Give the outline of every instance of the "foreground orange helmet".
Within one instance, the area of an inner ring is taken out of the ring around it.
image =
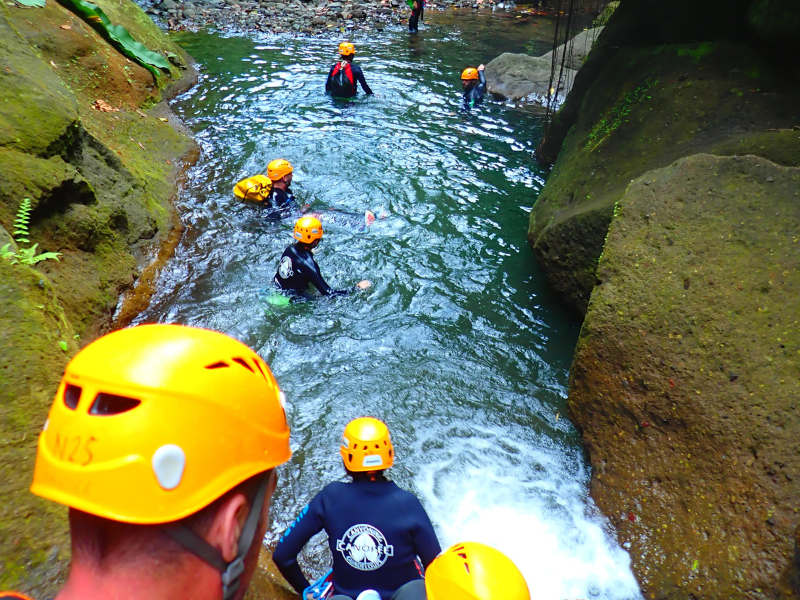
[[[306,216],[301,218],[295,223],[293,237],[302,242],[311,244],[315,240],[322,238],[323,234],[322,224],[316,217]]]
[[[354,472],[363,472],[383,470],[390,468],[394,461],[394,452],[387,426],[380,420],[368,417],[352,420],[346,427],[342,439],[340,452],[347,470]]]
[[[426,571],[425,584],[428,600],[530,600],[530,594],[524,578],[519,570],[510,559],[498,550],[476,542],[465,542],[452,546],[440,554],[430,565]]]
[[[293,172],[293,168],[290,162],[284,159],[277,159],[272,161],[268,164],[267,173],[268,178],[273,181],[277,181],[286,175]]]
[[[479,79],[478,71],[474,68],[467,68],[462,72],[461,77],[462,80],[475,80]]]
[[[68,364],[39,441],[31,492],[40,496],[106,519],[137,524],[158,524],[180,519],[199,511],[243,481],[288,461],[291,455],[283,397],[267,364],[245,345],[221,333],[182,325],[143,325],[110,333],[87,346]]]
[[[355,49],[353,44],[349,42],[342,42],[339,46],[338,51],[340,55],[344,56],[355,55]]]

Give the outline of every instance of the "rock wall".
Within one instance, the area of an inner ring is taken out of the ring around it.
[[[800,414],[797,403],[800,380],[800,307],[797,297],[800,275],[800,77],[796,64],[800,39],[800,4],[774,0],[703,0],[665,4],[647,0],[622,0],[581,70],[540,151],[556,163],[531,216],[528,240],[553,285],[585,319],[572,368],[568,401],[571,418],[582,433],[593,470],[591,495],[615,525],[620,542],[631,552],[633,568],[647,599],[800,598],[797,537],[800,500]]]
[[[62,252],[59,262],[50,259],[31,268],[0,259],[0,327],[4,347],[0,357],[0,523],[0,589],[20,589],[50,598],[69,554],[64,508],[35,498],[28,492],[38,432],[43,424],[58,380],[70,355],[108,328],[121,291],[132,286],[145,262],[173,227],[175,180],[194,143],[169,123],[171,113],[163,98],[191,85],[197,76],[188,56],[168,39],[131,0],[99,0],[95,3],[149,49],[171,55],[174,67],[157,78],[116,51],[86,23],[52,0],[43,9],[0,6],[0,246],[10,241],[14,218],[24,197],[32,201],[29,244],[38,243],[38,251]],[[104,112],[92,107],[99,98],[116,111]]]

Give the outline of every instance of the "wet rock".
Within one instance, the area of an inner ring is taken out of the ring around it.
[[[183,10],[183,15],[185,18],[189,18],[193,19],[197,16],[197,12],[196,10],[191,8],[188,8]]]
[[[534,57],[522,54],[504,53],[488,63],[485,71],[488,91],[501,97],[513,100],[526,100],[543,102],[550,84],[551,61],[540,57]],[[571,83],[572,78],[568,72],[566,79]]]
[[[170,10],[175,10],[178,8],[178,4],[173,0],[162,0],[162,2],[160,6],[165,10],[169,11]]]

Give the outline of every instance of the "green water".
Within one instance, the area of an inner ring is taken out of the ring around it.
[[[183,34],[177,39],[202,65],[200,84],[173,104],[204,150],[181,195],[181,210],[188,230],[174,257],[162,273],[156,297],[139,321],[178,322],[217,329],[239,338],[264,356],[287,396],[294,456],[282,473],[267,541],[271,543],[324,484],[343,475],[337,447],[344,425],[355,416],[374,415],[389,423],[399,459],[392,478],[420,495],[445,545],[469,538],[499,546],[520,565],[538,599],[635,597],[639,595],[624,553],[587,497],[588,473],[576,431],[564,417],[567,376],[580,324],[550,292],[525,239],[528,215],[547,174],[532,158],[542,130],[537,116],[491,101],[471,114],[460,113],[459,73],[465,66],[486,62],[503,50],[520,51],[534,39],[546,50],[553,23],[452,13],[429,15],[429,26],[413,38],[399,28],[356,38],[357,59],[377,96],[339,104],[324,95],[322,86],[340,40],[283,36],[226,38],[206,33]],[[316,257],[328,282],[341,289],[367,277],[375,284],[367,292],[282,306],[269,295],[280,252],[291,242],[291,222],[271,224],[254,208],[237,203],[230,190],[237,180],[265,170],[267,162],[280,156],[295,164],[294,192],[301,202],[321,210],[332,208],[356,215],[328,222]],[[318,573],[328,560],[323,540],[316,540],[307,550],[302,563]],[[366,209],[387,215],[365,230],[361,227]]]

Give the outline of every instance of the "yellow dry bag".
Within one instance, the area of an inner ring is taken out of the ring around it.
[[[272,181],[261,173],[241,181],[236,184],[233,191],[236,197],[245,200],[249,200],[259,202],[264,202],[268,197],[272,190]]]

